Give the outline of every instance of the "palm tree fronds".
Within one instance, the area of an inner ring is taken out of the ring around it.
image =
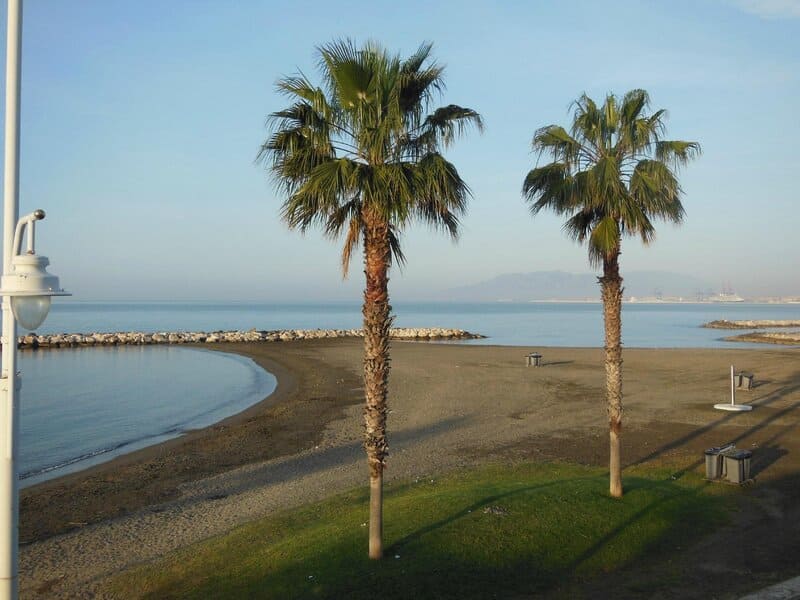
[[[682,192],[677,179],[668,166],[661,162],[654,160],[643,160],[638,163],[630,182],[630,191],[632,196],[646,213],[663,220],[675,223],[682,223],[685,211],[680,199]]]
[[[350,218],[343,248],[341,260],[342,274],[343,279],[347,278],[349,271],[349,267],[353,251],[357,248],[359,243],[361,230],[361,224],[357,215]]]
[[[265,165],[287,197],[280,214],[289,227],[303,230],[319,224],[328,238],[344,235],[343,266],[345,272],[363,224],[363,214],[366,209],[391,226],[396,245],[392,251],[399,264],[403,262],[399,244],[399,231],[415,218],[457,237],[460,216],[464,213],[470,192],[453,165],[438,152],[473,127],[483,131],[482,117],[472,109],[452,104],[428,111],[433,95],[444,90],[443,67],[431,59],[432,44],[426,42],[404,60],[387,52],[375,41],[359,46],[351,39],[341,39],[318,47],[318,64],[324,80],[319,87],[302,73],[278,80],[277,89],[295,102],[269,116],[271,134],[259,151],[257,160]]]
[[[423,143],[419,146],[431,150],[439,146],[448,147],[459,137],[463,136],[470,127],[475,127],[479,132],[483,132],[484,126],[482,118],[477,112],[471,109],[451,104],[436,110],[426,118],[422,126],[422,132],[417,139]]]
[[[395,227],[390,227],[389,232],[389,243],[393,264],[397,264],[401,269],[406,263],[406,259],[404,254],[402,251],[398,232]]]
[[[593,256],[604,258],[613,255],[619,251],[621,234],[619,222],[613,217],[606,215],[596,221],[588,238],[588,242],[591,262]]]
[[[700,145],[696,142],[682,141],[658,141],[655,147],[655,156],[657,160],[668,163],[676,167],[684,166],[689,162],[699,157],[702,152]]]
[[[535,133],[532,142],[532,150],[540,155],[546,153],[550,153],[555,160],[560,160],[569,165],[573,164],[582,151],[581,144],[562,127],[555,125],[550,125],[539,129]]]
[[[621,101],[612,94],[607,95],[601,107],[585,94],[572,103],[573,120],[570,132],[557,125],[544,126],[535,132],[531,147],[541,155],[548,154],[554,162],[531,169],[523,182],[522,193],[534,215],[546,207],[558,214],[571,215],[565,226],[566,233],[578,241],[589,240],[591,260],[602,259],[602,253],[594,252],[591,248],[608,247],[609,237],[614,231],[620,236],[637,236],[645,243],[653,241],[655,233],[652,218],[679,223],[685,215],[680,199],[682,191],[672,170],[699,156],[701,147],[695,142],[662,140],[666,111],[660,110],[646,115],[650,100],[646,90],[634,89],[625,94]],[[612,228],[607,219],[615,220],[616,226]],[[602,230],[595,235],[593,229],[602,226]]]
[[[563,224],[563,229],[568,236],[578,243],[583,243],[588,238],[597,219],[597,215],[589,209],[585,209],[574,214]]]
[[[549,208],[558,214],[562,214],[574,208],[573,197],[571,184],[573,180],[564,164],[559,162],[555,162],[535,168],[529,172],[523,183],[523,195],[529,203],[532,214],[536,214],[545,208]]]

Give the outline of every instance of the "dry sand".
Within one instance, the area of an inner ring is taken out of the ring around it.
[[[20,585],[23,598],[105,597],[104,584],[109,576],[185,545],[227,531],[241,523],[275,511],[309,502],[366,483],[367,471],[361,443],[361,341],[323,340],[280,344],[243,344],[220,347],[252,357],[279,377],[278,390],[264,402],[216,426],[22,492]],[[625,349],[624,356],[625,427],[622,435],[625,464],[659,460],[699,470],[704,448],[729,441],[754,451],[752,471],[758,482],[748,491],[753,509],[719,534],[680,558],[687,564],[684,588],[676,588],[678,596],[707,588],[720,569],[729,571],[721,580],[728,589],[745,590],[795,572],[800,554],[800,363],[797,349],[772,350]],[[544,367],[525,367],[524,355],[530,348],[394,342],[392,349],[389,428],[390,452],[387,481],[440,473],[486,461],[563,459],[602,466],[608,460],[602,349],[536,348],[544,354]],[[715,412],[713,404],[727,401],[729,365],[755,373],[756,389],[738,396],[756,408],[750,413]],[[747,544],[747,553],[737,551],[736,543]]]

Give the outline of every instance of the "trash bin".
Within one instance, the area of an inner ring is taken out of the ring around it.
[[[725,476],[723,457],[722,453],[729,451],[736,447],[732,444],[728,444],[720,447],[713,447],[708,449],[704,452],[705,456],[706,479],[711,480],[718,479]]]
[[[726,477],[729,482],[737,484],[742,484],[750,479],[750,465],[752,456],[752,452],[747,450],[737,450],[733,449],[721,454],[724,458],[724,469],[726,473]]]

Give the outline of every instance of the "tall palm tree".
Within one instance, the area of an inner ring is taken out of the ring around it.
[[[258,153],[286,197],[281,214],[288,226],[304,231],[311,225],[320,225],[328,237],[344,236],[342,266],[345,277],[353,251],[362,243],[366,281],[363,302],[365,408],[364,412],[365,440],[370,476],[369,558],[382,557],[382,506],[383,472],[388,451],[386,434],[387,386],[390,367],[389,334],[391,322],[387,275],[392,262],[404,262],[398,237],[412,220],[419,220],[457,237],[460,214],[464,212],[470,192],[454,166],[443,157],[441,149],[448,146],[470,126],[482,129],[482,119],[476,111],[451,104],[428,112],[436,96],[443,90],[443,67],[430,60],[432,44],[424,44],[406,60],[391,54],[374,41],[358,47],[350,40],[339,40],[318,48],[322,87],[316,86],[302,74],[280,79],[276,88],[292,102],[288,108],[271,114],[272,133]]]
[[[590,264],[595,267],[602,265],[603,275],[599,279],[603,304],[605,333],[605,361],[610,443],[610,495],[619,498],[623,494],[620,457],[620,438],[622,423],[622,377],[621,306],[623,290],[619,267],[622,240],[624,236],[639,237],[645,245],[655,238],[654,221],[659,219],[675,223],[681,223],[685,213],[681,201],[682,192],[676,176],[677,169],[699,155],[700,147],[697,142],[663,140],[666,112],[661,109],[648,116],[649,96],[645,90],[636,89],[627,93],[621,100],[610,93],[601,107],[585,94],[573,103],[573,120],[570,133],[558,125],[549,125],[536,131],[532,141],[533,152],[538,153],[537,166],[528,173],[523,185],[523,194],[534,216],[545,207],[568,217],[563,227],[567,234],[580,243],[587,242]],[[546,153],[553,161],[539,167],[538,162]]]

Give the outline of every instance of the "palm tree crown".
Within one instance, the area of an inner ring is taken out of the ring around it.
[[[595,265],[619,251],[621,236],[638,236],[647,245],[655,236],[654,219],[680,223],[685,213],[680,198],[682,193],[674,170],[699,155],[701,147],[695,142],[661,140],[665,126],[666,111],[660,109],[651,115],[644,114],[650,102],[646,91],[637,89],[627,93],[621,100],[609,94],[601,107],[585,94],[573,103],[574,116],[571,132],[553,124],[535,131],[532,147],[539,155],[550,154],[554,161],[529,171],[523,185],[523,192],[534,215],[544,208],[569,217],[564,226],[568,234],[579,242],[588,241],[590,260]]]
[[[365,219],[372,218],[389,224],[391,249],[395,260],[404,260],[397,236],[414,217],[457,236],[458,216],[464,212],[469,191],[454,166],[439,153],[441,148],[449,146],[470,124],[482,128],[481,118],[475,111],[450,104],[427,113],[436,93],[443,89],[443,67],[429,61],[432,45],[424,44],[406,60],[390,55],[375,42],[358,49],[351,40],[335,42],[318,48],[319,64],[325,87],[316,87],[302,74],[281,79],[276,87],[293,101],[290,107],[270,115],[274,132],[262,147],[258,158],[271,161],[271,173],[288,195],[281,214],[290,227],[304,230],[312,224],[320,224],[328,236],[337,237],[346,231],[343,262],[345,273],[353,249],[358,243]]]

